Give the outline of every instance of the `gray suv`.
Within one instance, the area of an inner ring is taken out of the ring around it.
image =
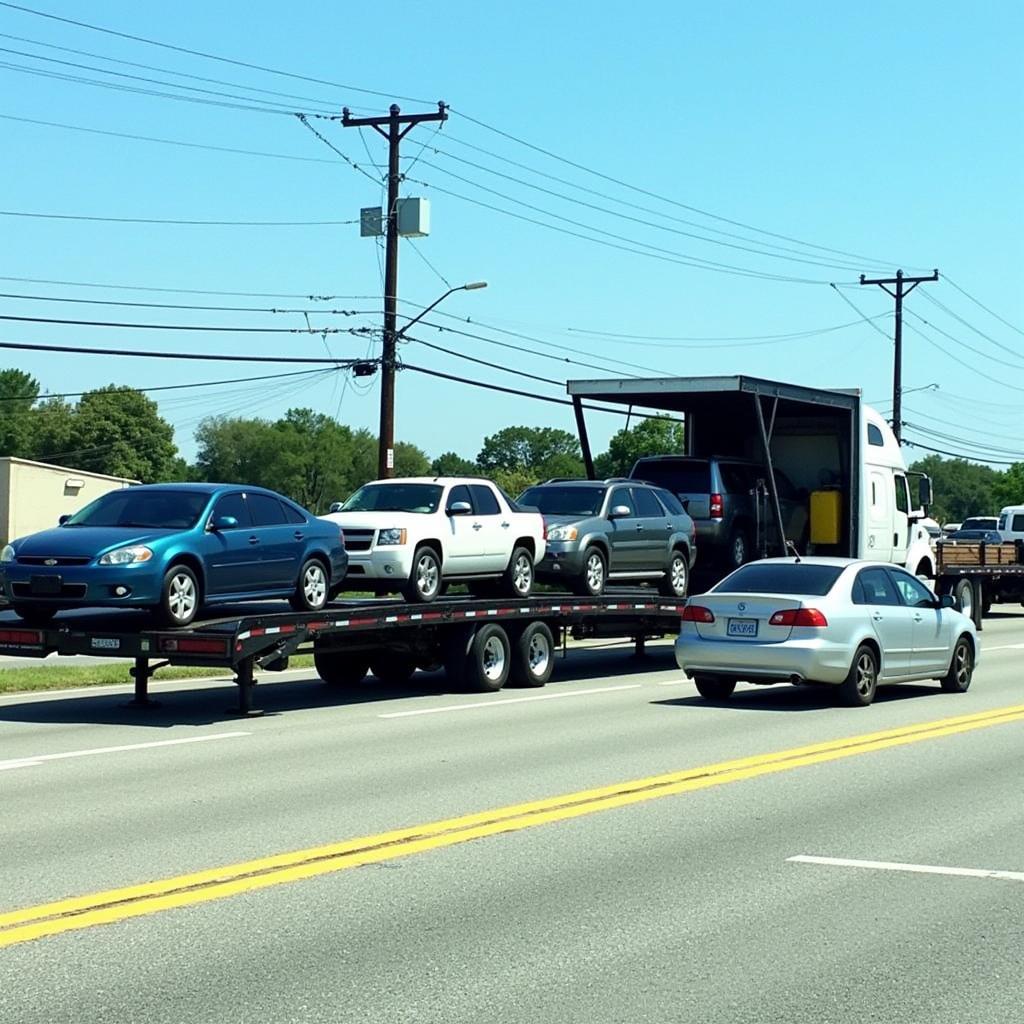
[[[669,491],[625,478],[601,481],[581,480],[555,480],[529,488],[517,499],[519,505],[539,509],[545,520],[547,548],[544,559],[536,565],[536,576],[539,581],[563,583],[577,593],[590,596],[600,595],[609,581],[657,581],[662,594],[681,598],[686,596],[690,571],[696,558],[695,525],[679,500]]]
[[[731,569],[738,567],[756,556],[759,539],[765,538],[769,552],[780,547],[766,487],[767,469],[756,462],[729,457],[653,456],[639,459],[631,471],[630,477],[648,481],[669,491],[685,504],[696,525],[702,560],[721,562]],[[786,537],[796,543],[798,550],[806,552],[809,518],[808,494],[798,491],[783,473],[776,468],[775,474]]]

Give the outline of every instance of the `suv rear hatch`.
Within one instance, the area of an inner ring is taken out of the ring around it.
[[[638,460],[631,471],[630,478],[650,482],[669,491],[688,504],[687,510],[692,519],[708,519],[711,513],[710,504],[712,489],[710,462],[706,459],[686,457],[653,457]]]

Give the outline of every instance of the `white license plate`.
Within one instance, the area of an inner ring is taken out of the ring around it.
[[[729,618],[727,625],[727,635],[737,637],[756,637],[758,633],[758,620],[746,618]]]

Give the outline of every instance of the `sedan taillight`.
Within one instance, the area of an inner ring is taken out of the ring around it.
[[[682,616],[682,621],[686,621],[704,623],[711,623],[715,622],[715,617],[713,613],[709,608],[703,606],[687,604],[684,608]]]
[[[827,619],[821,611],[811,608],[801,608],[797,609],[787,609],[774,613],[769,620],[769,625],[778,626],[828,627]]]

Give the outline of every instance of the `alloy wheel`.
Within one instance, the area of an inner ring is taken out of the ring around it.
[[[677,596],[682,597],[686,595],[688,576],[687,567],[683,557],[677,554],[673,559],[671,564],[670,573],[671,585],[672,589]]]
[[[307,604],[312,608],[318,608],[326,601],[327,586],[326,575],[322,566],[318,563],[311,563],[303,575],[303,591]]]
[[[513,586],[516,592],[523,595],[529,594],[532,588],[533,578],[533,565],[528,555],[522,553],[516,560],[513,569]]]
[[[957,647],[955,654],[955,675],[958,686],[962,689],[966,689],[970,681],[972,672],[972,655],[970,649],[966,643],[960,643]]]
[[[197,599],[195,583],[191,576],[183,573],[178,573],[172,576],[168,590],[167,604],[173,618],[178,621],[187,621],[195,610]]]
[[[438,590],[440,579],[440,569],[433,555],[424,552],[416,562],[416,583],[418,591],[425,597],[432,597]]]
[[[866,698],[873,692],[876,681],[876,671],[873,657],[869,652],[863,651],[858,658],[856,668],[856,687],[858,694]]]
[[[600,554],[593,552],[587,560],[586,567],[586,581],[588,588],[592,593],[597,594],[601,593],[604,583],[604,563]]]

